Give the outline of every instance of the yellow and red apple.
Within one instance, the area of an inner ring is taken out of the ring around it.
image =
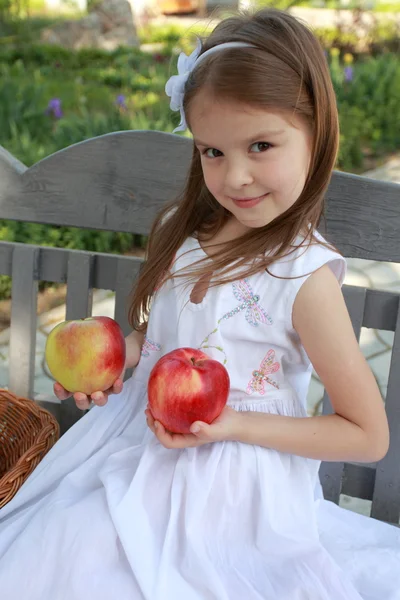
[[[178,433],[189,433],[191,424],[196,421],[210,423],[218,417],[227,403],[230,385],[229,375],[226,369],[220,362],[212,359],[206,354],[200,350],[189,348],[179,348],[166,354],[156,363],[151,371],[148,382],[148,398],[150,410],[154,419],[162,423],[165,428],[171,432]]]
[[[54,378],[67,390],[71,392],[81,392],[88,395],[96,391],[104,391],[110,388],[123,371],[126,357],[126,349],[124,336],[120,327],[116,321],[108,317],[100,316],[76,320],[64,321],[52,329],[47,339],[45,351],[45,356],[48,367]]]

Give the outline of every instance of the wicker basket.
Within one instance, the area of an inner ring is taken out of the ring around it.
[[[55,418],[46,410],[38,406],[34,401],[17,396],[6,390],[0,388],[0,509],[9,502],[49,450],[59,438],[59,426]]]

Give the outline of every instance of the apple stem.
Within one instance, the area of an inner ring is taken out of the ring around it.
[[[219,346],[205,345],[203,342],[202,344],[198,349],[200,350],[209,349],[213,348],[219,351],[224,354],[224,359],[223,363],[224,365],[227,364],[228,361],[227,356],[223,348]]]
[[[195,365],[195,360],[192,356],[190,359],[193,365]]]

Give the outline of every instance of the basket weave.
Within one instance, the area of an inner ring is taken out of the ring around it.
[[[0,389],[0,509],[9,502],[49,450],[59,438],[59,425],[55,418],[46,410],[40,407],[33,401],[16,395],[4,389]]]

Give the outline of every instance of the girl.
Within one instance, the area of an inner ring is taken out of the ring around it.
[[[181,130],[188,124],[194,139],[193,157],[184,197],[166,208],[152,229],[148,256],[129,310],[133,333],[127,337],[127,366],[137,368],[120,395],[107,402],[107,394],[74,394],[78,406],[86,409],[91,399],[97,405],[60,439],[16,496],[0,513],[0,587],[4,600],[113,600],[373,600],[400,598],[400,535],[393,527],[345,511],[323,500],[318,482],[319,460],[378,461],[388,449],[388,427],[377,385],[359,349],[340,289],[345,273],[345,261],[316,231],[338,146],[338,122],[334,94],[322,50],[310,31],[288,14],[266,9],[252,16],[231,17],[219,24],[205,43],[178,61],[179,72],[166,85],[172,108],[181,110]],[[184,346],[200,348],[227,366],[232,384],[227,408],[211,425],[195,422],[189,435],[172,434],[152,418],[147,406],[146,387],[150,369],[163,354]],[[305,401],[313,364],[329,394],[334,410],[332,415],[306,418]],[[55,392],[63,399],[69,394],[56,383]],[[122,380],[116,381],[112,393],[121,392]]]

